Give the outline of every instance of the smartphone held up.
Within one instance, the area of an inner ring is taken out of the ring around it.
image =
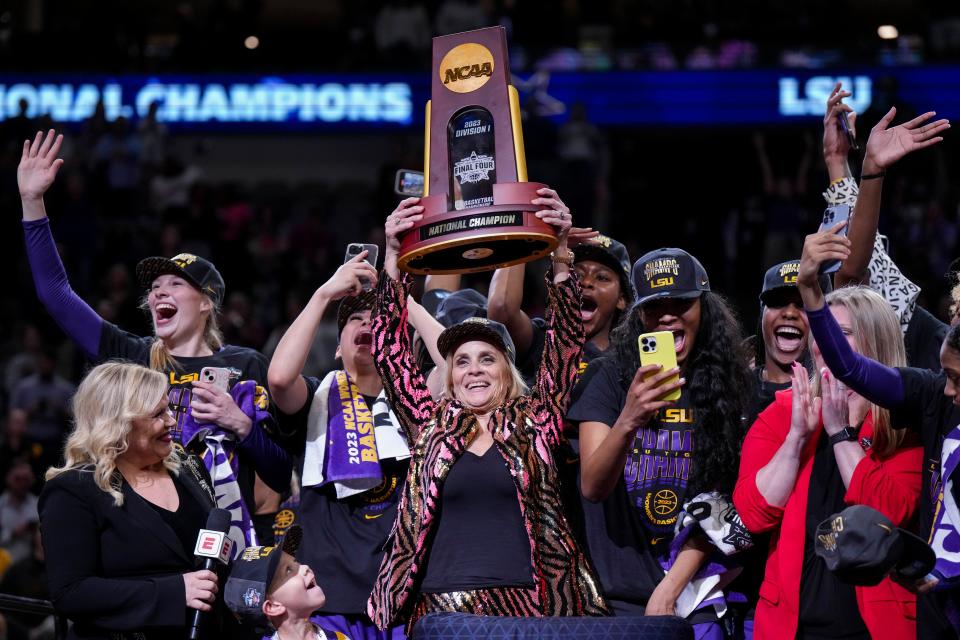
[[[203,382],[210,383],[216,388],[224,392],[229,392],[231,378],[234,377],[233,372],[230,368],[224,367],[205,367],[201,369],[199,378]]]
[[[834,227],[838,224],[849,220],[851,209],[850,204],[838,204],[826,208],[818,232],[824,232]],[[840,269],[841,263],[838,259],[830,262],[825,262],[821,264],[819,274],[831,274],[836,272]],[[844,226],[838,232],[839,235],[846,236],[848,231],[848,226]]]
[[[662,367],[661,371],[677,368],[677,360],[673,333],[669,331],[661,331],[641,334],[638,339],[638,345],[640,352],[640,360],[641,366],[656,364]],[[682,389],[678,388],[661,397],[660,400],[675,401],[680,399]],[[675,383],[679,380],[679,372],[661,383],[661,385],[669,385]],[[647,378],[657,375],[656,371],[645,376]]]
[[[364,261],[369,263],[375,270],[377,266],[378,254],[379,249],[377,245],[366,243],[350,243],[347,247],[344,259],[344,264],[352,260],[363,252],[367,252]],[[363,291],[370,291],[374,285],[370,282],[365,280],[363,282]]]

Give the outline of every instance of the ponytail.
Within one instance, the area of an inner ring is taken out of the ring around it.
[[[162,372],[170,370],[178,370],[181,368],[179,364],[169,351],[161,339],[155,337],[151,345],[150,349],[149,368]]]

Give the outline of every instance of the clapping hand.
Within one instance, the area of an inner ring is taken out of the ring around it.
[[[827,434],[831,436],[839,432],[850,423],[847,388],[828,371],[825,367],[821,372],[821,389],[823,425]]]
[[[790,430],[790,434],[804,442],[815,432],[819,424],[820,418],[821,399],[813,396],[807,371],[800,363],[794,362],[792,368],[792,412]]]

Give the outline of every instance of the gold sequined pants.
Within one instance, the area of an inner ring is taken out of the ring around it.
[[[537,591],[533,588],[511,587],[498,587],[494,588],[440,593],[420,593],[406,627],[408,637],[412,634],[414,624],[422,617],[430,613],[453,612],[494,616],[542,617]]]

